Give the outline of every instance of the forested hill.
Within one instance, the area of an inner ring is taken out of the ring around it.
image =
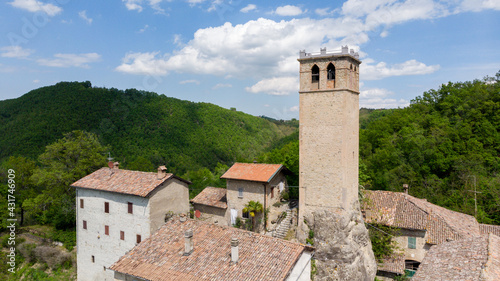
[[[75,130],[82,130],[95,133],[103,144],[108,146],[112,156],[126,167],[147,170],[166,164],[170,171],[181,174],[188,170],[204,167],[212,169],[219,163],[229,164],[237,160],[252,160],[282,138],[294,132],[297,127],[277,124],[264,119],[239,112],[225,109],[212,104],[185,101],[150,92],[140,91],[133,89],[124,90],[100,88],[93,88],[90,82],[62,82],[55,85],[36,89],[16,99],[0,101],[0,160],[9,156],[18,155],[35,159],[44,151],[45,146],[61,138],[63,134]]]
[[[410,106],[403,109],[396,109],[385,111],[374,111],[363,121],[360,132],[360,157],[365,178],[363,183],[367,188],[397,191],[402,191],[402,185],[406,183],[410,185],[410,194],[420,198],[425,198],[434,203],[457,211],[475,215],[474,189],[477,193],[477,214],[479,222],[500,224],[500,71],[496,78],[459,83],[450,83],[442,86],[437,90],[431,90],[412,101]]]

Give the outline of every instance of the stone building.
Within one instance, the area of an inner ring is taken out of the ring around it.
[[[236,163],[220,177],[226,180],[226,195],[228,207],[226,217],[229,225],[234,224],[235,217],[249,218],[249,216],[243,212],[246,204],[250,201],[260,202],[264,210],[268,208],[271,209],[274,203],[279,202],[283,192],[288,192],[288,186],[285,175],[291,172],[287,168],[280,164]],[[268,224],[277,218],[278,214],[274,212],[269,212]],[[255,218],[264,221],[264,211]],[[264,231],[264,224],[259,224],[257,231]]]
[[[226,226],[230,225],[229,216],[227,209],[227,205],[226,188],[206,187],[196,197],[191,200],[195,211],[195,216],[199,219],[216,224]]]
[[[177,213],[189,213],[189,195],[188,186],[190,182],[166,172],[166,168],[162,166],[158,169],[158,173],[150,173],[118,169],[118,165],[108,167],[102,168],[91,174],[75,182],[71,186],[76,188],[77,254],[77,277],[79,281],[114,280],[114,273],[107,269],[128,251],[148,237],[164,224],[166,215],[170,212]]]
[[[390,278],[407,273],[411,275],[419,271],[420,265],[427,255],[431,247],[451,241],[463,240],[484,235],[500,233],[500,226],[479,224],[473,216],[449,210],[405,193],[385,191],[371,191],[365,190],[362,210],[366,222],[373,225],[383,225],[397,228],[399,233],[394,239],[402,252],[384,260],[379,266],[377,274],[380,278],[385,277]]]
[[[300,51],[300,119],[299,135],[300,147],[299,203],[299,212],[297,238],[304,242],[310,233],[314,234],[318,272],[317,280],[374,280],[376,266],[367,230],[364,225],[359,207],[358,194],[359,118],[359,55],[345,45],[339,53],[327,53],[326,48],[321,49],[319,55]]]
[[[115,280],[130,281],[155,280],[155,281],[182,280],[196,281],[201,280],[228,280],[305,281],[310,280],[312,248],[307,246],[268,236],[231,227],[221,226],[198,220],[185,219],[174,217],[148,239],[145,240],[113,264],[110,269],[115,272]]]

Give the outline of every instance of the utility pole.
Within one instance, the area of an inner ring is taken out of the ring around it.
[[[476,185],[476,179],[475,175],[470,176],[468,177],[473,177],[474,179],[474,190],[472,191],[473,190],[469,190],[467,191],[474,192],[475,211],[475,217],[477,221],[477,193],[483,193],[481,192],[477,192]]]

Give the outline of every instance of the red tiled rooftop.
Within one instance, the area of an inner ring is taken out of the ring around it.
[[[480,229],[482,235],[492,233],[499,237],[500,237],[500,225],[495,225],[481,224],[479,225]]]
[[[422,262],[416,274],[411,281],[451,280],[488,281],[500,280],[500,238],[492,234],[488,236],[471,237],[461,240],[443,243],[432,247]]]
[[[121,193],[134,195],[143,197],[147,197],[153,190],[169,179],[174,178],[190,184],[190,182],[175,176],[170,173],[166,173],[165,177],[158,179],[158,173],[134,171],[119,169],[111,169],[106,167],[98,170],[93,173],[82,178],[71,185],[72,187],[76,187],[90,189]]]
[[[174,217],[149,238],[142,242],[112,265],[110,269],[118,272],[135,276],[147,280],[163,281],[168,280],[188,280],[192,281],[201,280],[285,280],[307,246],[231,227],[220,226],[201,221],[189,220],[181,223],[178,218]],[[184,257],[184,232],[190,228],[193,232],[194,249],[190,255]],[[237,238],[239,242],[239,259],[236,264],[231,262],[231,251],[230,242],[232,238]]]
[[[236,163],[220,178],[227,179],[231,179],[251,181],[264,182],[269,182],[281,169],[286,169],[283,165],[279,164],[272,164],[240,163]]]
[[[455,240],[480,235],[479,224],[473,216],[449,210],[445,208],[430,203],[423,199],[416,198],[404,193],[385,191],[365,191],[366,200],[363,209],[365,216],[365,221],[369,223],[379,223],[384,225],[402,228],[420,230],[424,230],[428,232],[427,239],[427,243],[434,244],[439,244],[448,240]]]
[[[226,189],[222,188],[211,187],[207,187],[201,191],[196,197],[191,200],[192,203],[196,204],[200,204],[214,207],[227,209]]]

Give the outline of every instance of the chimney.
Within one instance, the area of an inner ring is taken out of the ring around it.
[[[239,258],[239,254],[238,249],[239,241],[238,239],[233,237],[231,240],[231,262],[236,263],[237,263]]]
[[[164,166],[159,166],[158,169],[158,173],[157,178],[160,179],[164,178],[166,175],[167,168]]]
[[[405,193],[408,194],[409,189],[409,185],[407,184],[403,184],[403,188]]]
[[[114,170],[115,169],[119,169],[119,162],[114,162],[113,165]]]
[[[114,164],[113,161],[109,161],[108,163],[108,167],[111,169],[113,169]]]
[[[193,243],[192,239],[193,235],[193,231],[190,229],[184,232],[186,233],[184,235],[185,239],[185,250],[183,255],[186,256],[190,255],[192,253],[193,249]]]

